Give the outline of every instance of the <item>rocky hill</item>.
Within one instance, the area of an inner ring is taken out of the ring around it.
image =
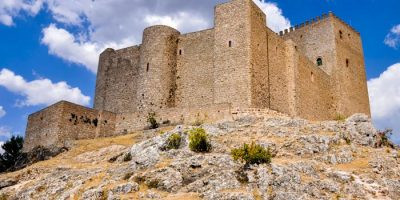
[[[385,138],[376,131],[367,116],[355,115],[346,120],[338,121],[312,122],[301,119],[295,119],[270,111],[240,113],[236,119],[231,121],[200,125],[207,133],[213,149],[208,153],[197,153],[189,150],[187,131],[194,127],[183,125],[139,132],[119,137],[80,141],[76,141],[69,150],[49,160],[37,163],[17,172],[0,175],[0,199],[183,199],[187,200],[196,199],[281,199],[285,200],[296,199],[400,199],[400,154],[398,149],[386,146]],[[232,159],[231,150],[250,142],[255,142],[270,150],[273,156],[270,164],[251,165],[246,168],[239,162]],[[165,144],[170,135],[178,132],[183,138],[179,149],[166,150]]]

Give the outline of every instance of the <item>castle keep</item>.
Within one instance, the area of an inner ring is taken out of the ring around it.
[[[294,116],[314,120],[322,120],[333,119],[339,115],[348,116],[357,113],[370,114],[364,59],[360,34],[332,13],[326,14],[276,34],[266,26],[266,15],[250,0],[233,0],[215,7],[214,28],[197,32],[183,34],[173,28],[165,26],[152,26],[144,30],[142,44],[118,50],[106,49],[100,56],[94,105],[94,109],[85,108],[66,102],[60,102],[30,116],[26,133],[26,150],[38,145],[57,145],[69,140],[122,134],[147,127],[147,113],[154,112],[160,123],[190,123],[196,120],[219,120],[230,119],[239,111],[249,109],[257,110],[268,109]],[[44,138],[52,137],[52,142]]]

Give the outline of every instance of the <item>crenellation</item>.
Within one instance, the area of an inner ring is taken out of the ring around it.
[[[276,33],[265,26],[267,17],[252,0],[234,0],[215,6],[214,28],[183,34],[171,27],[159,25],[149,27],[144,30],[142,44],[117,50],[109,48],[100,54],[94,102],[94,110],[66,102],[60,102],[29,116],[26,134],[26,149],[39,145],[63,145],[69,140],[114,136],[146,128],[148,112],[154,112],[159,122],[168,124],[193,123],[194,120],[215,121],[235,118],[238,110],[257,110],[268,109],[287,114],[291,116],[315,120],[333,119],[339,114],[347,116],[356,113],[370,114],[364,59],[361,38],[358,32],[331,12],[316,17]]]

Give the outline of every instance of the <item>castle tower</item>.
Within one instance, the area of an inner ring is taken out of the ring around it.
[[[140,51],[140,59],[139,76],[137,96],[139,110],[150,110],[154,111],[160,109],[174,107],[174,103],[176,84],[176,76],[177,48],[178,38],[180,34],[177,30],[167,26],[153,26],[145,29],[143,35],[143,39]]]
[[[214,60],[214,88],[214,103],[231,103],[233,107],[269,107],[268,100],[268,82],[265,77],[268,77],[268,70],[266,64],[266,60],[260,55],[265,54],[267,38],[266,35],[266,18],[264,13],[254,4],[252,0],[234,0],[227,3],[216,6],[215,11],[215,44],[214,49],[215,53]]]

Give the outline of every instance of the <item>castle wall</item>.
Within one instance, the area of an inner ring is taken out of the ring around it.
[[[175,101],[177,107],[196,107],[213,104],[213,82],[214,78],[213,74],[214,64],[214,29],[192,33],[181,35],[179,39],[177,55],[177,70],[176,81],[177,87]]]
[[[114,135],[115,123],[115,119],[116,115],[113,113],[105,111],[100,111],[88,108],[64,101],[61,101],[43,110],[29,116],[24,145],[24,151],[28,151],[37,146],[64,146],[67,141],[71,140],[86,139],[90,139],[98,137],[105,137]]]
[[[293,107],[291,111],[291,106],[293,106],[294,100],[290,99],[295,95],[293,91],[294,89],[290,90],[290,82],[293,75],[289,73],[289,67],[293,67],[288,65],[288,59],[290,59],[292,55],[289,55],[285,52],[287,51],[285,42],[282,38],[278,36],[271,30],[267,28],[268,47],[268,51],[267,58],[268,56],[269,76],[270,105],[270,109],[285,113],[292,114],[293,116]]]
[[[355,113],[364,113],[370,116],[370,111],[368,93],[366,76],[364,58],[361,39],[359,34],[354,29],[333,15],[334,32],[335,38],[336,52],[335,57],[336,55],[337,66],[334,72],[334,77],[335,93],[337,100],[338,108],[337,112],[345,116],[349,116]]]
[[[134,46],[115,51],[111,49],[107,49],[100,57],[99,67],[96,86],[95,104],[94,107],[95,109],[111,111],[116,113],[131,112],[135,111],[137,107],[136,95],[138,78],[140,47],[138,46]]]
[[[327,74],[331,74],[333,69],[336,64],[336,59],[334,50],[335,48],[333,28],[333,24],[331,18],[324,15],[325,16],[313,21],[312,23],[308,21],[306,25],[299,27],[293,31],[284,34],[283,38],[286,40],[290,39],[296,43],[296,47],[298,51],[303,53],[307,57],[316,65],[317,58],[321,58],[323,62],[323,66],[318,66],[323,69]]]
[[[193,124],[201,123],[205,123],[216,122],[221,121],[232,120],[232,109],[230,104],[214,104],[201,107],[170,108],[166,109],[158,110],[155,117],[158,122],[163,125]],[[117,122],[115,132],[117,134],[124,134],[139,130],[147,129],[149,125],[147,121],[148,117],[148,112],[135,112],[133,113],[129,113],[118,115],[116,119]]]
[[[156,110],[173,107],[175,106],[176,78],[177,50],[178,39],[180,34],[177,30],[166,26],[152,26],[144,30],[143,37],[143,41],[140,50],[140,63],[139,74],[140,80],[138,84],[137,101],[138,99],[138,109],[151,110]]]
[[[268,40],[266,22],[266,17],[264,13],[259,9],[257,5],[250,1],[250,38],[251,42],[250,45],[251,53],[250,57],[251,81],[251,107],[264,108],[269,108],[270,106],[269,66],[268,45]]]
[[[294,55],[297,65],[294,65],[295,79],[295,98],[296,116],[311,120],[326,120],[333,119],[334,115],[332,111],[334,103],[332,93],[331,94],[332,89],[330,83],[330,76],[326,74],[323,70],[317,67],[314,63],[310,62],[308,58],[296,52]]]
[[[252,98],[251,93],[250,48],[250,33],[251,29],[250,22],[250,1],[234,0],[228,3],[217,5],[215,8],[215,36],[214,59],[214,103],[230,103],[235,107],[250,107]]]
[[[42,110],[29,115],[28,119],[23,148],[24,151],[28,151],[39,145],[46,146],[50,146],[59,142],[58,133],[60,129],[59,124],[63,108],[61,103],[57,103]]]

